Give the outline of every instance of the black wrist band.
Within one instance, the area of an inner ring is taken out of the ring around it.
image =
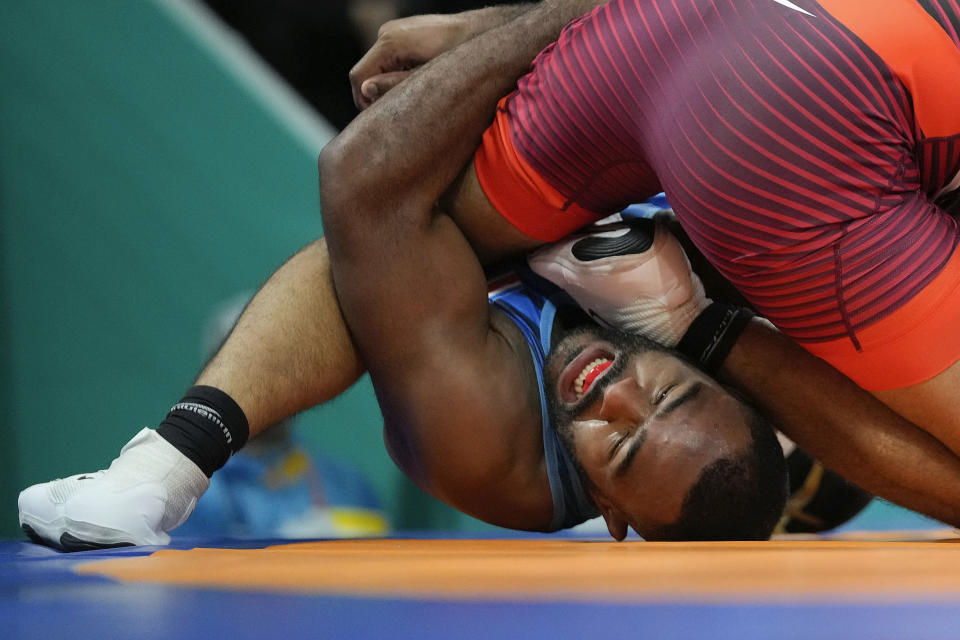
[[[231,455],[242,448],[249,436],[249,427],[244,412],[230,396],[216,388],[207,386],[195,386],[190,388],[180,402],[173,406],[155,431],[192,461],[209,477],[227,462]]]
[[[677,345],[677,350],[698,363],[706,371],[712,375],[717,372],[753,315],[752,311],[742,307],[712,302],[693,322]]]

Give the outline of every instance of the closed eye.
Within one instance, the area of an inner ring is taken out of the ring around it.
[[[619,477],[626,473],[632,462],[643,445],[647,436],[647,429],[641,426],[637,431],[632,438],[629,446],[625,454],[621,456],[622,459],[618,462],[614,471],[614,476]]]
[[[670,392],[677,385],[671,385],[658,392],[655,398],[655,404],[660,404],[667,396]]]
[[[615,455],[620,448],[627,439],[627,435],[621,435],[616,441],[610,451],[608,457],[611,461]]]
[[[687,402],[693,400],[700,394],[704,387],[703,383],[697,382],[689,388],[670,400],[670,402],[659,408],[656,413],[661,418],[671,413],[679,408]]]

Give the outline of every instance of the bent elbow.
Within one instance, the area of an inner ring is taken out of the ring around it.
[[[382,167],[382,157],[365,136],[354,134],[349,128],[325,145],[318,158],[318,173],[322,219],[325,229],[329,229],[343,219],[371,218],[373,223],[393,195],[385,193],[385,185],[390,185],[389,175]]]
[[[320,179],[321,193],[329,193],[328,197],[337,196],[351,201],[371,197],[371,190],[389,174],[377,136],[365,128],[351,125],[329,142],[321,151],[318,158],[318,168]]]
[[[362,208],[361,196],[363,191],[357,172],[351,170],[351,165],[354,161],[352,153],[344,143],[341,135],[329,142],[321,151],[318,158],[318,173],[321,219],[326,234],[335,240],[343,234],[337,230],[344,229],[347,217],[356,218],[358,213]]]
[[[346,192],[350,189],[350,182],[344,170],[345,158],[342,144],[338,136],[325,145],[318,156],[318,174],[321,204],[321,212],[326,223],[328,210],[339,210],[345,199],[350,199]]]

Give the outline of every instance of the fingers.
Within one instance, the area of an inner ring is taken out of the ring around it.
[[[349,75],[354,102],[359,109],[367,108],[378,98],[405,79],[413,70],[463,41],[468,35],[469,20],[466,16],[473,12],[463,14],[414,16],[386,22],[380,29],[377,40],[351,70]]]
[[[419,50],[422,44],[416,36],[421,29],[416,28],[423,17],[416,16],[411,18],[390,21],[381,26],[377,40],[348,73],[355,105],[361,110],[367,108],[379,97],[402,80],[414,66],[418,66],[431,57]],[[393,74],[403,74],[398,78],[393,78]]]
[[[374,76],[381,73],[388,68],[390,54],[383,51],[384,47],[382,40],[378,40],[350,70],[349,77],[354,103],[361,110],[372,104],[373,100],[365,96],[362,88],[364,83],[371,80]],[[368,93],[372,90],[368,88]]]
[[[368,107],[388,91],[399,84],[413,72],[413,69],[409,70],[390,72],[377,74],[364,80],[360,83],[359,90],[354,92],[354,100],[357,107],[362,110]]]

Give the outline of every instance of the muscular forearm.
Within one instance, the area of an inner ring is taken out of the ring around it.
[[[960,526],[960,459],[929,434],[896,414],[827,364],[804,351],[764,323],[755,320],[742,336],[723,365],[721,378],[748,393],[756,404],[790,437],[826,465],[872,493],[955,526]]]
[[[334,235],[340,219],[357,228],[356,216],[378,212],[401,205],[418,217],[427,211],[470,159],[500,97],[509,92],[538,52],[555,38],[564,25],[579,14],[584,3],[567,0],[550,1],[536,5],[505,25],[487,31],[435,59],[364,112],[322,152],[320,160],[322,194],[325,204],[331,200],[347,206],[325,207],[325,222]],[[396,220],[405,223],[415,223],[419,220]]]

